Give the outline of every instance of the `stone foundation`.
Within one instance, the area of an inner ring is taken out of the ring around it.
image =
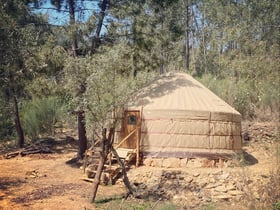
[[[146,166],[154,167],[167,168],[216,168],[233,167],[236,165],[236,161],[232,159],[216,159],[196,158],[176,158],[170,157],[172,158],[144,158],[143,161],[143,165]]]

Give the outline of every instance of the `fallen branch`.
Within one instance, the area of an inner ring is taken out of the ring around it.
[[[24,156],[32,154],[51,153],[53,152],[47,147],[43,147],[38,145],[30,145],[26,147],[17,151],[8,153],[3,155],[4,158],[6,159],[10,159],[20,155],[20,156]]]

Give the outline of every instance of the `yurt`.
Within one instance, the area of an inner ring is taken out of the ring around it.
[[[192,77],[185,73],[169,73],[160,77],[135,94],[129,102],[125,105],[121,120],[121,125],[117,131],[116,140],[120,147],[133,149],[138,147],[141,153],[145,157],[165,158],[170,157],[184,158],[225,156],[240,152],[242,148],[241,127],[241,114]]]

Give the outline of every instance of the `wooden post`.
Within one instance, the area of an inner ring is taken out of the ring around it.
[[[137,126],[136,135],[136,167],[140,166],[139,165],[140,160],[139,162],[140,150],[139,152],[140,145],[140,137],[139,139],[140,135],[139,134],[140,128],[141,127]]]

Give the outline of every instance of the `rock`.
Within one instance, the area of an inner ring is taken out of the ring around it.
[[[156,167],[162,167],[163,160],[161,159],[153,159],[153,162],[152,162],[151,166]]]
[[[201,163],[200,160],[196,159],[189,159],[188,162],[188,166],[192,168],[200,168],[201,167]]]
[[[214,196],[216,199],[223,200],[228,200],[232,197],[230,195],[226,194],[221,194]]]
[[[155,170],[157,171],[153,171],[152,175],[153,173],[153,176],[157,177],[161,177],[163,173],[163,170]]]
[[[177,195],[177,194],[173,196],[173,200],[176,202],[181,201],[182,202],[183,201],[187,201],[188,199],[186,196],[182,195]]]
[[[188,176],[184,178],[185,182],[187,183],[191,183],[193,180],[193,178],[189,176]]]
[[[188,158],[184,158],[180,160],[180,167],[185,168],[183,167],[187,167],[188,163],[189,158],[188,160]]]
[[[162,165],[163,167],[168,168],[179,168],[180,166],[180,159],[176,158],[167,158],[163,160]]]
[[[226,186],[226,188],[228,191],[235,190],[236,190],[236,189],[235,185],[231,184],[230,184]]]
[[[214,190],[218,192],[222,192],[226,193],[227,191],[226,187],[224,186],[219,186],[214,189]]]
[[[196,179],[197,184],[200,188],[204,188],[207,184],[208,182],[206,180],[202,179],[198,179],[197,181]]]
[[[219,178],[222,179],[228,179],[229,177],[229,173],[224,173],[220,175]]]
[[[215,184],[211,183],[204,187],[206,189],[210,189],[215,188],[223,184],[221,183],[213,183]]]
[[[229,192],[228,190],[228,194],[235,196],[239,195],[243,195],[245,193],[239,190],[230,190]]]
[[[89,178],[94,178],[96,173],[96,172],[89,168],[86,168],[85,171],[86,176]]]
[[[210,177],[208,180],[209,183],[216,183],[216,179],[214,177]]]
[[[258,199],[259,201],[260,197],[259,193],[255,191],[253,194],[253,197],[254,195],[255,199]]]
[[[153,160],[152,158],[145,158],[143,162],[143,165],[146,166],[152,166]]]
[[[194,173],[193,176],[196,177],[200,176],[200,173]]]
[[[211,174],[215,175],[219,175],[223,174],[223,170],[219,169],[220,170],[216,170],[211,173]]]
[[[203,159],[201,161],[201,167],[212,168],[216,167],[215,166],[215,160]]]

